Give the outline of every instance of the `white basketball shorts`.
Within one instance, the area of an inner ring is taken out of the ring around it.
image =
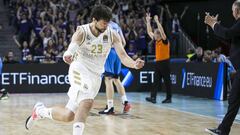
[[[80,62],[74,61],[74,62],[70,64],[68,76],[69,76],[70,87],[68,92],[69,100],[66,106],[68,109],[75,113],[81,101],[87,99],[94,99],[98,93],[100,88],[101,82],[102,80],[100,75],[95,74],[90,71],[84,66]]]

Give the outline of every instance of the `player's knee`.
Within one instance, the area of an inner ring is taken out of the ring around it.
[[[93,104],[93,100],[88,99],[90,100],[85,100],[84,103],[84,107],[87,109],[91,109]]]
[[[64,116],[64,122],[70,122],[74,120],[74,113],[70,111],[69,111],[65,113]]]
[[[108,84],[112,83],[113,79],[110,77],[105,77],[105,79],[104,79],[106,84]]]
[[[117,83],[117,79],[115,77],[113,80],[114,83]]]
[[[114,78],[113,80],[114,84],[118,84],[121,83],[119,79],[118,78]]]

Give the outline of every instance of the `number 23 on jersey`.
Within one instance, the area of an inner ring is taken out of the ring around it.
[[[92,48],[91,53],[96,54],[97,53],[98,54],[102,54],[103,52],[103,45],[101,44],[97,44],[99,45],[92,45]]]

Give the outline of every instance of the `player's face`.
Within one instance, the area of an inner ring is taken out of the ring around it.
[[[98,20],[100,21],[95,21],[95,28],[101,33],[102,33],[107,29],[108,25],[109,22],[104,20]]]
[[[157,30],[155,30],[154,33],[154,39],[157,40],[161,40],[162,39],[159,31]]]

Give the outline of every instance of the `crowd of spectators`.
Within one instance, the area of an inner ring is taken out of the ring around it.
[[[187,58],[186,62],[200,62],[211,63],[209,62],[216,63],[220,63],[222,62],[227,64],[227,69],[228,77],[227,75],[228,80],[231,80],[231,77],[232,79],[236,72],[236,71],[228,57],[221,53],[221,47],[217,48],[213,50],[203,50],[203,48],[202,47],[198,47],[194,50],[189,50],[188,56],[188,60]]]
[[[4,4],[9,8],[9,25],[11,25],[15,28],[16,32],[13,39],[22,53],[21,63],[26,63],[28,58],[31,57],[36,62],[53,63],[61,61],[61,57],[66,49],[77,26],[91,22],[90,15],[91,10],[94,4],[98,3],[98,0],[10,0]],[[167,28],[174,33],[177,33],[180,23],[174,23],[178,18],[171,15],[168,5],[163,4],[161,0],[120,0],[116,1],[112,0],[102,0],[102,3],[107,5],[112,8],[113,14],[113,21],[119,24],[122,29],[127,42],[126,49],[130,56],[139,57],[143,55],[154,55],[154,46],[146,34],[146,27],[144,18],[147,11],[153,15],[158,14],[161,22],[167,22],[163,14],[168,14],[170,21],[173,25],[166,25]],[[181,18],[187,10],[185,8]]]
[[[53,63],[57,62],[62,61],[61,57],[68,46],[70,42],[72,34],[73,34],[77,26],[91,22],[90,16],[90,12],[96,1],[78,0],[11,0],[4,4],[8,6],[9,12],[9,25],[11,25],[15,28],[16,32],[13,39],[20,50],[22,54],[21,63],[28,63],[29,60],[37,62],[46,63]],[[142,9],[148,8],[156,2],[153,0],[142,0],[138,1],[134,0],[121,0],[117,2],[106,1],[108,2],[105,4],[109,4],[113,10],[113,20],[120,25],[124,33],[127,43],[126,50],[134,56],[139,55],[146,54],[147,52],[145,26],[143,18],[146,11]],[[8,55],[5,59],[7,60]]]
[[[11,25],[15,28],[16,32],[13,39],[20,50],[22,54],[21,63],[29,63],[33,62],[48,63],[62,62],[62,56],[69,44],[72,36],[77,26],[91,22],[90,15],[92,7],[99,1],[91,0],[10,0],[4,5],[8,6],[9,12],[9,25]],[[164,28],[171,41],[171,46],[174,47],[172,51],[176,50],[178,34],[181,20],[189,7],[187,5],[179,16],[177,13],[171,13],[169,6],[159,0],[120,0],[116,1],[110,0],[101,1],[112,8],[113,21],[119,24],[122,29],[124,35],[127,42],[127,44],[125,48],[128,55],[135,59],[141,56],[150,54],[154,55],[155,51],[154,45],[146,34],[146,26],[144,18],[146,13],[149,12],[153,15],[159,15],[160,22],[165,24]],[[217,58],[223,56],[214,52],[220,52],[218,51],[210,51],[208,50],[204,51],[200,46],[195,50],[191,52],[194,54],[188,61],[201,61],[205,62],[214,61],[222,61]],[[15,63],[13,51],[9,51],[5,59],[6,62]]]

